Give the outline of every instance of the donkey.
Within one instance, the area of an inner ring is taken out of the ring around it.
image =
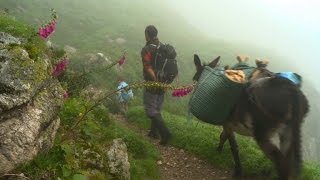
[[[228,139],[234,160],[234,177],[240,177],[242,174],[242,167],[240,161],[237,142],[236,141],[234,132],[243,135],[253,137],[261,149],[273,163],[277,170],[278,176],[281,180],[286,180],[290,178],[299,178],[302,161],[301,148],[301,127],[304,118],[309,111],[309,106],[308,101],[302,91],[295,85],[286,79],[272,76],[272,73],[265,68],[258,68],[254,71],[252,76],[249,81],[250,85],[242,90],[240,97],[231,111],[226,121],[222,124],[223,130],[220,136],[220,143],[218,149],[222,151],[223,143]],[[194,61],[197,71],[193,77],[193,81],[198,81],[206,65],[202,65],[199,56],[195,54]],[[220,60],[220,56],[208,64],[208,67],[215,68]],[[280,142],[279,148],[272,140],[276,137]]]

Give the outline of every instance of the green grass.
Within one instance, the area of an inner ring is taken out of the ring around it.
[[[159,179],[160,174],[156,164],[156,160],[160,159],[160,155],[157,149],[144,138],[139,135],[131,130],[122,127],[118,125],[117,125],[113,127],[115,137],[119,138],[123,138],[128,148],[128,150],[130,155],[129,162],[130,160],[130,165],[131,179]]]
[[[206,62],[218,55],[223,55],[223,64],[234,62],[234,54],[240,52],[251,52],[262,57],[267,54],[254,50],[249,51],[244,47],[236,47],[218,40],[209,39],[187,24],[165,5],[158,2],[149,2],[151,6],[160,7],[155,9],[142,9],[146,1],[138,0],[133,3],[129,0],[119,1],[114,0],[106,1],[100,1],[100,7],[90,1],[78,0],[63,1],[35,0],[29,1],[11,0],[4,3],[0,1],[1,7],[8,7],[11,14],[31,25],[26,25],[13,17],[2,14],[0,16],[0,31],[9,32],[13,35],[28,39],[28,43],[24,45],[31,56],[36,57],[44,50],[44,43],[39,37],[35,35],[38,24],[33,20],[36,18],[47,21],[50,15],[50,8],[55,8],[59,16],[57,30],[50,39],[61,46],[71,45],[80,50],[79,54],[71,58],[71,66],[87,67],[83,65],[86,59],[83,54],[102,52],[116,61],[125,49],[128,54],[128,62],[123,66],[125,70],[119,73],[109,71],[91,76],[91,83],[112,89],[115,87],[116,75],[122,75],[129,81],[136,81],[141,80],[141,69],[140,50],[144,43],[143,33],[145,25],[156,24],[159,29],[159,37],[164,42],[168,42],[174,45],[178,53],[180,76],[182,82],[190,82],[194,71],[192,55],[197,52]],[[95,152],[103,154],[105,145],[110,145],[111,140],[118,137],[123,138],[128,146],[132,179],[159,179],[159,173],[155,163],[159,156],[159,152],[141,136],[133,131],[111,121],[106,114],[107,110],[102,106],[88,115],[85,123],[81,124],[73,140],[61,144],[60,137],[72,124],[79,113],[83,112],[83,100],[77,98],[69,100],[60,115],[62,120],[62,127],[53,148],[49,152],[40,154],[34,161],[24,166],[19,170],[33,179],[38,179],[43,176],[69,178],[80,173],[98,179],[107,178],[108,174],[102,170],[96,175],[90,174],[90,167],[74,156],[83,148],[88,148]],[[233,162],[227,142],[224,151],[220,154],[215,151],[221,129],[204,123],[193,121],[189,125],[184,117],[171,114],[184,115],[187,99],[180,100],[170,99],[164,106],[171,113],[163,113],[168,125],[174,134],[173,145],[187,150],[198,155],[218,167],[227,168],[232,168]],[[245,173],[249,175],[266,174],[270,171],[274,172],[270,162],[262,153],[252,139],[237,136],[241,158]],[[150,127],[141,107],[135,107],[129,113],[130,121],[140,127],[145,128]],[[303,179],[320,179],[320,166],[306,163],[303,173]],[[105,37],[107,35],[113,39],[120,37],[126,38],[127,43],[123,44],[108,43]],[[22,12],[15,7],[18,5],[26,10]],[[275,62],[279,58],[273,58]],[[137,91],[141,96],[141,90]],[[138,100],[136,104],[140,104]]]
[[[145,138],[131,130],[109,118],[107,109],[103,106],[99,106],[89,113],[85,120],[73,133],[73,138],[69,138],[65,141],[61,141],[62,135],[69,131],[73,120],[79,116],[79,113],[83,113],[85,103],[88,103],[82,99],[76,98],[72,98],[65,102],[65,105],[60,114],[62,125],[60,129],[54,145],[50,151],[41,153],[31,162],[22,166],[16,170],[16,173],[23,173],[28,177],[32,179],[39,179],[43,177],[47,179],[57,179],[58,177],[64,179],[71,179],[82,174],[84,176],[93,179],[109,179],[113,177],[108,172],[106,152],[111,144],[113,139],[118,138],[122,138],[127,146],[129,158],[131,179],[135,180],[146,179],[159,179],[160,175],[157,167],[156,162],[160,157],[158,150]],[[98,168],[87,162],[88,158],[92,160],[96,160],[101,163],[103,167]],[[86,150],[90,151],[89,155],[82,153]],[[99,154],[100,158],[96,158],[95,154]]]
[[[222,130],[220,127],[207,124],[193,119],[190,124],[185,117],[177,116],[163,111],[164,118],[169,128],[173,134],[173,140],[169,142],[174,146],[184,149],[197,155],[202,158],[207,160],[216,167],[227,168],[233,168],[233,160],[228,143],[225,144],[223,152],[219,153],[215,150],[219,142],[219,136]],[[236,137],[239,147],[240,157],[245,175],[253,176],[262,175],[271,175],[275,178],[275,171],[270,160],[266,158],[253,139],[237,135]],[[141,128],[149,129],[150,122],[144,114],[143,108],[138,106],[139,107],[132,107],[128,115],[130,122]],[[320,178],[320,165],[305,163],[302,175],[302,179],[309,180],[315,180]]]
[[[31,26],[19,20],[18,20],[14,17],[0,11],[0,32],[5,32],[10,34],[15,37],[20,38],[20,41],[22,41],[22,45],[27,51],[29,55],[29,57],[36,60],[39,57],[46,51],[46,47],[44,42],[38,35],[35,29]],[[16,46],[11,44],[10,46]]]
[[[16,20],[16,18],[5,13],[0,11],[0,31],[4,32],[9,33],[14,36],[25,38],[27,38],[31,36],[34,31],[30,26],[25,23],[18,20]]]

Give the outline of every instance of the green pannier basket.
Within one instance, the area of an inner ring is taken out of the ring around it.
[[[221,125],[227,119],[230,114],[232,109],[239,98],[242,90],[246,85],[245,83],[240,83],[234,82],[227,78],[224,74],[224,69],[220,67],[212,68],[205,66],[200,78],[189,101],[190,112],[197,118],[202,121],[212,124],[217,125]],[[247,74],[251,74],[254,68],[248,68],[244,70],[247,78]]]

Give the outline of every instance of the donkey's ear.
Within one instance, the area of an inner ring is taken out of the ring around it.
[[[197,54],[194,54],[194,63],[197,69],[197,70],[202,67],[200,58],[199,57]]]
[[[218,56],[218,57],[208,64],[208,66],[212,68],[216,67],[220,59],[220,56]]]

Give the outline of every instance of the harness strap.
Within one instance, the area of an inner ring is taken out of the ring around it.
[[[154,62],[155,68],[156,69],[157,69],[156,65],[157,65],[156,61],[157,63],[158,51],[160,47],[161,43],[157,44],[159,45],[151,44],[150,45],[156,48],[156,54]]]

